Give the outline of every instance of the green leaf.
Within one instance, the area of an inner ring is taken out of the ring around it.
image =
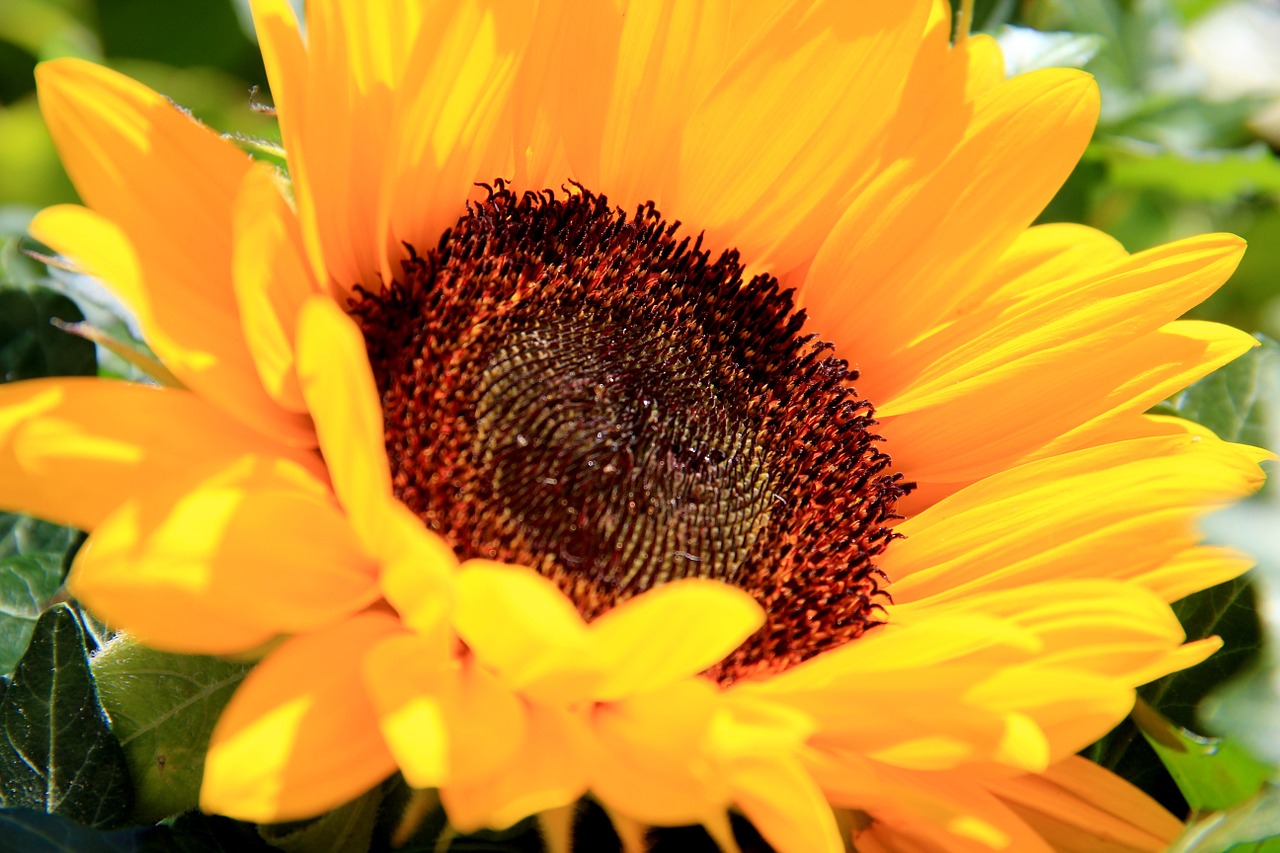
[[[1280,192],[1280,162],[1265,145],[1260,143],[1245,148],[1182,153],[1154,146],[1114,140],[1095,144],[1092,154],[1101,157],[1108,165],[1111,184],[1116,187],[1156,190],[1171,193],[1186,200],[1229,201],[1244,194]]]
[[[82,825],[60,816],[29,809],[0,810],[0,850],[24,853],[270,853],[274,850],[261,839],[253,825],[193,812],[180,815],[172,824],[105,831]]]
[[[44,288],[23,289],[8,287],[0,289],[0,380],[6,382],[48,376],[92,375],[96,373],[95,349],[92,343],[55,328],[50,322],[54,317],[67,323],[75,323],[84,319],[76,305],[67,297]]]
[[[1280,853],[1280,789],[1269,785],[1251,799],[1231,810],[1214,814],[1193,822],[1171,846],[1168,853]]]
[[[25,853],[135,853],[143,850],[142,842],[149,829],[136,829],[106,832],[82,825],[66,818],[31,809],[0,809],[0,849]]]
[[[92,667],[101,700],[113,722],[113,729],[123,747],[136,793],[135,817],[155,821],[194,807],[197,803],[207,745],[218,716],[251,666],[208,657],[157,652],[119,635],[93,656]]]
[[[1255,608],[1256,594],[1250,577],[1246,575],[1193,594],[1174,604],[1173,608],[1190,641],[1217,635],[1223,640],[1223,647],[1206,661],[1188,669],[1173,673],[1140,689],[1140,695],[1163,714],[1183,726],[1195,726],[1196,707],[1213,688],[1234,676],[1255,656],[1261,644],[1261,635]]]
[[[78,531],[19,515],[0,514],[0,674],[10,674],[27,649],[37,619],[60,585],[65,571],[67,558],[81,538]]]
[[[20,663],[0,705],[0,786],[6,807],[34,808],[61,815],[93,827],[112,827],[126,820],[133,801],[123,751],[113,736],[93,684],[82,628],[72,609],[61,604],[40,617],[29,649]]]
[[[1183,728],[1176,726],[1141,700],[1135,707],[1133,717],[1143,734],[1174,779],[1190,807],[1199,812],[1225,810],[1246,801],[1260,790],[1271,775],[1271,769],[1256,760],[1239,744],[1227,740],[1200,737]]]
[[[1280,373],[1280,343],[1265,336],[1259,336],[1260,345],[1191,386],[1171,399],[1168,405],[1160,407],[1156,411],[1175,414],[1209,428],[1222,439],[1261,446],[1268,445],[1266,407],[1271,403],[1280,402],[1273,399],[1276,378]]]

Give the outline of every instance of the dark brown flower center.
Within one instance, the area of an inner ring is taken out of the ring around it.
[[[589,620],[636,594],[673,579],[698,576],[734,584],[754,595],[769,615],[765,626],[710,674],[723,682],[781,669],[854,639],[877,622],[878,574],[873,561],[889,542],[894,503],[906,491],[873,432],[872,407],[850,387],[855,375],[825,345],[801,333],[803,318],[775,279],[763,275],[745,282],[736,253],[713,257],[648,206],[629,216],[588,191],[516,195],[499,186],[429,250],[405,263],[402,276],[376,295],[360,290],[350,308],[363,330],[384,406],[387,445],[397,495],[465,558],[481,557],[528,565],[556,582]]]

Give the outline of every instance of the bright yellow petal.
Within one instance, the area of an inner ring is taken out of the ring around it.
[[[453,602],[452,574],[458,568],[458,561],[453,551],[442,538],[426,529],[422,522],[402,504],[395,502],[389,506],[386,527],[387,539],[382,542],[378,555],[382,563],[380,581],[383,592],[389,603],[396,609],[405,625],[425,637],[433,637],[444,631],[451,631],[447,618]]]
[[[233,144],[202,126],[160,94],[111,70],[82,61],[67,59],[42,64],[36,71],[42,110],[70,176],[97,218],[75,207],[50,208],[32,222],[32,234],[104,280],[136,312],[150,346],[181,381],[258,430],[294,444],[314,443],[306,418],[280,408],[264,390],[242,336],[232,285],[232,224],[235,199],[252,161]],[[116,260],[128,252],[136,257],[130,266]]]
[[[381,735],[377,714],[363,687],[363,662],[373,647],[401,631],[394,617],[370,612],[323,631],[293,637],[263,660],[237,689],[214,730],[206,762],[200,801],[201,809],[251,822],[274,823],[311,817],[353,799],[395,771],[396,764]]]
[[[1153,249],[1080,278],[1079,286],[1053,299],[1038,300],[1014,312],[991,306],[989,320],[969,319],[938,335],[948,343],[920,343],[917,348],[938,347],[927,371],[898,395],[875,398],[881,427],[897,464],[922,481],[966,482],[997,471],[1117,405],[1114,392],[1144,375],[1167,376],[1169,342],[1175,359],[1187,356],[1175,339],[1146,340],[1173,319],[1217,288],[1236,266],[1244,248],[1240,239],[1229,235],[1208,235]],[[1212,363],[1220,357],[1216,349],[1201,346],[1201,357]],[[1067,386],[1077,391],[1064,397],[1058,392]],[[1128,393],[1138,397],[1146,390],[1140,386]],[[1173,376],[1186,368],[1172,364]],[[1130,363],[1139,353],[1146,363]]]
[[[614,811],[644,823],[659,825],[695,824],[725,809],[729,803],[729,791],[709,755],[710,728],[716,709],[716,689],[709,681],[687,680],[651,693],[600,706],[591,719],[597,757],[593,770],[592,792]]]
[[[291,463],[265,458],[245,457],[208,477],[180,478],[133,498],[102,522],[78,554],[68,585],[74,595],[110,624],[128,630],[145,643],[164,650],[192,653],[243,652],[220,629],[221,620],[256,625],[265,636],[311,630],[338,621],[372,603],[379,595],[373,564],[361,553],[354,536],[323,486]]]
[[[186,477],[196,465],[220,466],[248,453],[284,456],[318,472],[315,458],[274,445],[190,392],[91,378],[33,380],[0,386],[0,506],[91,531],[131,496]]]
[[[524,738],[525,709],[518,699],[474,662],[440,661],[439,651],[421,637],[406,635],[386,640],[370,653],[365,669],[369,692],[377,707],[384,736],[410,786],[419,788],[438,787],[444,783],[463,784],[487,777],[513,759]]]
[[[391,477],[385,449],[381,404],[367,356],[362,335],[355,323],[328,297],[313,297],[302,305],[297,332],[297,367],[302,393],[314,419],[322,453],[336,493],[360,539],[370,553],[378,553],[379,543],[386,541],[387,507],[391,500]]]
[[[602,615],[589,626],[589,641],[606,676],[593,693],[597,699],[605,701],[651,690],[680,678],[693,675],[721,660],[764,624],[764,612],[747,593],[729,585],[702,579],[688,579],[671,582],[631,599]]]
[[[456,579],[456,607],[454,618],[458,633],[485,667],[493,669],[511,688],[565,704],[584,697],[601,679],[601,672],[590,643],[588,630],[574,606],[551,581],[526,568],[476,560],[465,563]]]
[[[1162,564],[1196,543],[1195,520],[1204,512],[1250,493],[1260,485],[1262,474],[1246,450],[1214,439],[1185,434],[1119,442],[1033,462],[979,481],[901,523],[896,529],[905,537],[888,549],[879,566],[891,577],[894,600],[902,604],[931,597],[939,600],[966,596],[980,590],[1008,588],[1035,581],[1079,577],[1132,579]]]
[[[295,364],[295,332],[301,306],[309,297],[320,293],[308,267],[295,215],[282,194],[279,179],[268,167],[257,167],[248,172],[236,202],[233,280],[245,338],[261,380],[269,395],[282,407],[295,412],[306,412],[306,407],[298,382]]]

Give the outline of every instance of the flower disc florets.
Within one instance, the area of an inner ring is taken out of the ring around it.
[[[711,674],[723,682],[781,669],[855,638],[875,623],[880,591],[874,558],[887,546],[895,502],[906,490],[874,434],[873,408],[851,388],[856,374],[824,344],[801,332],[804,318],[775,278],[763,274],[746,281],[736,252],[713,256],[648,205],[629,215],[579,187],[560,198],[553,191],[517,196],[499,184],[429,251],[413,253],[400,278],[376,294],[359,289],[350,309],[362,327],[382,401],[395,493],[464,558],[480,557],[530,566],[556,582],[588,620],[647,588],[694,575],[736,585],[753,595],[769,614],[765,626]]]

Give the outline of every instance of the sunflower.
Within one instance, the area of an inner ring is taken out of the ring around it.
[[[1259,487],[1261,453],[1146,409],[1254,345],[1241,331],[1177,318],[1228,279],[1244,248],[1233,235],[1200,236],[1135,254],[1082,225],[1030,225],[1079,159],[1097,120],[1098,91],[1086,73],[1048,69],[1005,79],[999,48],[986,37],[951,38],[946,3],[743,2],[311,2],[304,34],[286,0],[252,2],[287,157],[286,177],[140,84],[94,64],[60,59],[37,69],[41,109],[85,205],[44,209],[30,233],[125,300],[174,381],[164,387],[88,378],[27,381],[0,388],[0,504],[91,531],[68,580],[73,595],[110,624],[163,651],[262,657],[223,713],[206,757],[202,808],[258,823],[307,818],[342,804],[398,771],[412,788],[435,790],[458,831],[503,826],[593,797],[637,850],[646,826],[700,824],[730,848],[729,812],[744,814],[778,851],[1162,850],[1180,823],[1128,784],[1075,755],[1129,713],[1137,686],[1205,659],[1218,641],[1188,643],[1167,603],[1243,572],[1246,558],[1197,541],[1196,517]]]

